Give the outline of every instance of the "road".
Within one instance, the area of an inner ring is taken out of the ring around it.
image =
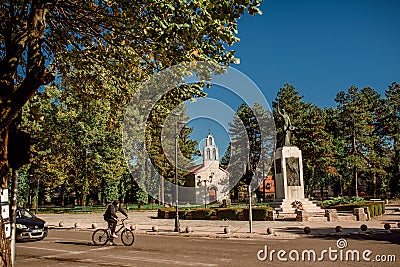
[[[308,237],[293,239],[288,238],[248,239],[228,238],[220,239],[167,236],[163,235],[136,235],[134,244],[130,247],[126,247],[119,241],[116,246],[95,246],[90,242],[92,232],[88,231],[64,230],[52,230],[47,238],[42,241],[17,243],[16,252],[16,266],[42,267],[47,266],[89,266],[138,266],[142,267],[155,266],[238,266],[242,267],[253,266],[294,266],[296,257],[296,250],[299,254],[299,264],[306,266],[363,266],[398,266],[400,259],[400,234],[387,234],[366,236],[362,235],[344,236],[347,247],[342,249],[344,258],[341,262],[339,252],[332,254],[332,259],[336,256],[336,260],[330,260],[326,252],[322,262],[318,260],[322,250],[340,250],[336,241],[340,238],[336,236],[314,237]],[[362,252],[371,249],[372,255],[367,255],[366,259],[375,260],[375,255],[384,255],[388,261],[390,255],[394,255],[397,263],[365,262],[362,257]],[[346,250],[359,250],[361,258],[359,262],[351,261],[345,261]],[[308,261],[308,253],[304,254],[305,262],[301,262],[303,250],[316,250],[316,262]],[[279,261],[277,254],[278,250],[285,250],[286,254],[280,256],[288,262]],[[272,262],[269,258],[272,250],[277,251],[272,256]],[[265,260],[265,249],[267,249],[267,256]]]

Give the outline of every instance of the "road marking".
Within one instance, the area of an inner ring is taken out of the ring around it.
[[[98,248],[88,249],[91,251],[106,250],[108,250],[112,247],[102,247]]]
[[[65,250],[49,248],[34,247],[30,246],[18,245],[18,247],[21,247],[29,249],[45,250],[57,252],[61,252],[65,253],[68,252],[70,254],[80,254],[86,251],[81,251],[77,252]]]
[[[209,267],[218,266],[218,264],[207,263],[195,262],[182,261],[176,260],[172,260],[156,258],[136,257],[126,257],[120,256],[107,255],[102,257],[110,257],[120,259],[126,259],[132,261],[140,261],[154,263],[160,264],[162,263],[171,265],[186,266],[204,266]]]
[[[106,247],[94,248],[83,251],[73,251],[57,249],[49,248],[34,247],[28,246],[20,245],[17,247],[21,247],[31,249],[43,250],[48,251],[59,252],[62,254],[57,254],[45,256],[40,257],[43,258],[50,258],[66,256],[73,255],[77,255],[87,253],[91,251],[106,250],[108,250],[112,247]]]

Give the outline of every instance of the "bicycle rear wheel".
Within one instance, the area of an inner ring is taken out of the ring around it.
[[[97,229],[92,235],[92,240],[95,245],[105,245],[107,242],[109,237],[107,231],[104,229]]]
[[[121,239],[122,243],[126,246],[131,246],[134,242],[134,235],[132,231],[128,229],[124,229],[121,234]]]

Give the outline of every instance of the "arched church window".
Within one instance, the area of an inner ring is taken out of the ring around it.
[[[209,145],[213,145],[213,139],[210,135],[209,140]]]
[[[211,153],[213,153],[212,158],[214,160],[218,159],[216,157],[216,150],[217,149],[213,148],[213,152]]]
[[[208,148],[207,147],[207,152],[206,159],[211,159],[210,153],[210,149]]]

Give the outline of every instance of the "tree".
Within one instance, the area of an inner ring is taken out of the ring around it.
[[[183,61],[210,60],[222,64],[229,64],[235,61],[233,51],[228,51],[226,45],[231,45],[239,39],[234,35],[237,30],[237,20],[247,9],[250,14],[262,13],[258,10],[260,0],[232,1],[168,1],[164,2],[154,1],[137,2],[121,1],[65,1],[34,0],[30,1],[3,1],[0,5],[1,19],[0,26],[0,175],[2,179],[2,188],[6,188],[9,177],[8,157],[7,153],[8,127],[22,107],[37,91],[42,86],[54,81],[56,74],[66,74],[72,72],[81,65],[93,66],[91,73],[81,72],[82,81],[87,82],[95,70],[95,66],[102,66],[113,73],[114,89],[126,92],[127,83],[141,81],[156,71]],[[8,265],[7,252],[2,254],[2,265]],[[0,245],[3,251],[8,251],[3,239]]]
[[[400,192],[400,85],[394,81],[388,88],[385,93],[386,97],[384,100],[385,114],[382,120],[384,127],[384,132],[390,140],[390,147],[393,152],[391,155],[390,169],[389,170],[391,176],[390,181],[390,187],[393,198]]]
[[[229,164],[230,160],[231,150],[231,142],[229,142],[228,146],[223,156],[220,161],[220,167],[224,169],[226,169]]]
[[[328,117],[326,111],[311,104],[305,115],[304,123],[302,128],[302,132],[298,132],[298,142],[303,154],[303,161],[305,182],[308,194],[311,194],[316,187],[321,188],[321,196],[323,199],[323,191],[331,182],[331,178],[335,178],[339,176],[335,165],[335,154],[336,154],[332,135],[328,130],[327,125]]]
[[[339,92],[335,100],[338,104],[338,126],[340,134],[345,142],[346,152],[347,156],[343,159],[347,162],[347,168],[352,170],[353,177],[352,182],[354,186],[355,195],[358,196],[359,192],[359,183],[360,174],[365,176],[369,173],[377,174],[378,173],[384,174],[385,162],[383,153],[385,144],[381,142],[378,134],[379,126],[378,124],[380,115],[381,97],[372,88],[366,87],[360,91],[356,86],[351,86],[346,93],[343,91]]]
[[[271,167],[272,159],[272,153],[275,147],[275,129],[271,113],[267,111],[257,102],[251,107],[244,103],[239,106],[231,123],[229,123],[229,134],[232,140],[226,152],[221,161],[222,166],[230,173],[230,183],[233,188],[233,196],[238,198],[238,192],[243,191],[245,185],[250,185],[252,189],[256,189],[265,177],[263,177],[264,172],[263,169]]]

